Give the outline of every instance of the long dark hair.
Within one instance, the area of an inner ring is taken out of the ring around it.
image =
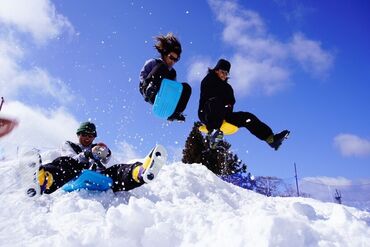
[[[178,39],[174,36],[174,34],[170,32],[166,36],[162,35],[161,35],[154,38],[158,41],[157,42],[154,46],[159,53],[161,54],[161,57],[163,57],[171,52],[173,52],[177,54],[180,59],[180,56],[182,51],[181,44]]]

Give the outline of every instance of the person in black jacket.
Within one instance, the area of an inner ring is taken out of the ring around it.
[[[63,145],[61,151],[61,156],[57,158],[50,163],[44,164],[40,164],[35,174],[35,181],[27,191],[27,194],[31,197],[37,195],[52,193],[71,180],[78,177],[84,169],[93,170],[112,178],[113,182],[111,187],[114,192],[121,191],[127,191],[143,185],[147,180],[142,177],[146,169],[141,162],[137,162],[129,164],[116,164],[107,168],[106,166],[111,158],[111,150],[103,143],[94,143],[94,139],[97,137],[97,133],[95,124],[91,122],[85,122],[80,125],[76,132],[79,142],[75,143],[67,140]]]
[[[223,134],[220,128],[224,120],[238,127],[245,127],[254,135],[261,140],[266,141],[270,146],[276,150],[278,149],[282,142],[290,132],[285,130],[277,134],[274,134],[270,127],[261,121],[253,114],[249,112],[233,112],[235,101],[236,103],[232,86],[228,82],[228,77],[231,66],[230,62],[224,59],[220,59],[217,64],[213,69],[209,69],[208,73],[202,81],[201,86],[198,115],[202,123],[204,123],[209,131],[208,135],[210,142],[214,142],[223,138]]]
[[[171,33],[169,33],[165,36],[161,35],[156,37],[157,42],[154,46],[160,55],[160,58],[147,60],[144,65],[140,73],[140,82],[139,89],[145,100],[151,104],[154,104],[155,98],[161,86],[161,82],[164,78],[176,81],[177,74],[175,69],[173,68],[174,64],[180,60],[182,50],[181,45],[177,38]],[[185,121],[185,117],[183,114],[191,95],[191,88],[188,83],[182,82],[183,90],[174,113],[167,119],[171,121],[175,120],[180,121]]]

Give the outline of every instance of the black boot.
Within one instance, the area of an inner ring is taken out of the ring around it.
[[[183,113],[179,112],[177,112],[173,113],[170,117],[169,116],[167,120],[170,121],[175,121],[175,120],[180,122],[184,122],[185,120],[185,115],[184,117]]]
[[[283,141],[289,136],[290,132],[291,131],[285,130],[277,134],[275,134],[271,139],[270,137],[266,140],[269,145],[276,150],[278,150]]]
[[[217,129],[214,129],[209,131],[206,137],[207,142],[209,143],[209,147],[212,149],[216,149],[218,145],[219,142],[223,140],[223,132],[221,130]]]

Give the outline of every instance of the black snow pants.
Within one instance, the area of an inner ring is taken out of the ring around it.
[[[66,156],[59,157],[48,164],[41,165],[39,169],[43,169],[51,174],[53,178],[53,182],[50,188],[43,193],[49,194],[55,191],[71,180],[77,178],[81,173],[85,169],[89,169],[90,165],[81,163],[74,159]],[[103,174],[108,176],[112,178],[113,182],[112,189],[114,192],[123,190],[127,191],[133,189],[142,185],[144,183],[138,183],[132,179],[132,170],[137,166],[143,164],[139,162],[131,164],[117,164],[110,167],[101,172]]]
[[[206,102],[202,110],[199,111],[199,120],[206,125],[208,130],[214,129],[218,129],[221,127],[223,120],[225,120],[230,123],[238,127],[244,127],[249,130],[252,134],[261,140],[266,140],[270,136],[274,134],[270,127],[263,122],[258,119],[255,115],[249,112],[233,112],[232,106],[225,106],[223,102],[222,102],[216,98],[212,98]]]

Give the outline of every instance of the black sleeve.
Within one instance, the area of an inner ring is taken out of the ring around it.
[[[76,153],[77,154],[81,153],[82,151],[82,149],[76,144],[70,141],[66,141],[66,144],[67,142]]]
[[[203,104],[210,99],[216,98],[222,102],[226,105],[234,105],[235,103],[235,99],[233,90],[231,86],[226,82],[221,81],[214,72],[209,72],[207,76],[202,80],[201,85],[201,101]]]

